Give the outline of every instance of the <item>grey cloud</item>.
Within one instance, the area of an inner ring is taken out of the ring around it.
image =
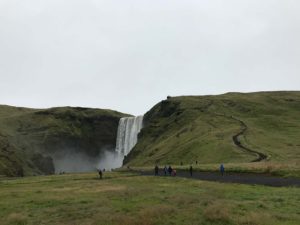
[[[300,53],[300,2],[295,0],[241,0],[190,0],[186,1],[174,0],[155,1],[137,0],[133,1],[59,0],[0,0],[0,103],[33,107],[45,107],[66,105],[108,108],[134,114],[143,114],[154,104],[169,95],[185,95],[216,94],[230,91],[299,90],[300,86],[299,65]]]

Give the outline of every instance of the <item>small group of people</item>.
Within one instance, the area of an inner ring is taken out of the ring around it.
[[[171,176],[176,176],[177,172],[177,171],[170,166],[165,166],[163,170],[165,176],[169,174]],[[225,170],[225,168],[223,164],[221,164],[219,170],[221,175],[224,176]],[[159,169],[158,165],[156,165],[154,170],[155,174],[155,176],[158,176],[159,174]],[[193,176],[193,168],[192,164],[189,168],[189,172],[191,177]]]
[[[177,174],[177,173],[176,169],[172,168],[170,164],[167,168],[167,166],[164,167],[164,171],[165,177],[168,173],[170,176],[176,176]]]
[[[176,176],[177,174],[177,173],[176,169],[172,168],[170,164],[169,166],[165,166],[163,170],[164,171],[164,175],[167,176],[167,175],[172,176]],[[158,176],[159,174],[159,169],[158,165],[156,165],[154,170],[155,174],[155,176]],[[191,177],[193,173],[193,168],[191,165],[189,170],[190,172]]]
[[[163,170],[164,172],[165,177],[167,175],[172,176],[176,176],[177,172],[174,168],[171,167],[171,165],[167,166],[169,167],[165,166]],[[154,170],[155,172],[155,176],[158,176],[159,174],[159,169],[158,165],[156,165]]]

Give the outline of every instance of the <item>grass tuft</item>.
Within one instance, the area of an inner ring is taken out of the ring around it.
[[[222,222],[222,224],[229,224],[231,220],[230,217],[230,215],[228,207],[224,202],[216,201],[211,204],[207,206],[203,213],[204,217],[205,218],[209,221],[216,222]]]

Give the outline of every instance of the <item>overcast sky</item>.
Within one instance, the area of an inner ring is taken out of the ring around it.
[[[145,113],[155,104],[168,96],[216,94],[235,91],[246,92],[272,90],[300,90],[300,0],[139,0],[0,0],[0,104],[5,104],[40,108],[65,105],[108,108],[136,115]]]

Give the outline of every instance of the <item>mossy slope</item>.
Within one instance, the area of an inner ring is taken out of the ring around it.
[[[83,153],[91,157],[98,155],[103,148],[114,149],[118,124],[119,119],[126,115],[115,111],[98,109],[65,107],[46,109],[36,109],[20,108],[2,105],[0,108],[0,174],[10,176],[18,176],[38,174],[50,174],[54,172],[53,162],[51,156],[62,151],[68,150],[69,151]]]
[[[300,159],[300,92],[260,92],[258,93],[228,93],[223,95],[213,96],[195,96],[169,97],[152,108],[144,117],[144,127],[140,133],[138,143],[125,160],[126,165],[133,165],[137,166],[158,164],[178,164],[182,162],[185,164],[197,161],[200,163],[239,163],[255,161],[258,155],[237,147],[233,142],[233,136],[239,133],[246,124],[247,128],[244,134],[239,137],[240,143],[248,148],[262,153],[268,157],[267,160],[277,162],[288,162],[299,163]]]

